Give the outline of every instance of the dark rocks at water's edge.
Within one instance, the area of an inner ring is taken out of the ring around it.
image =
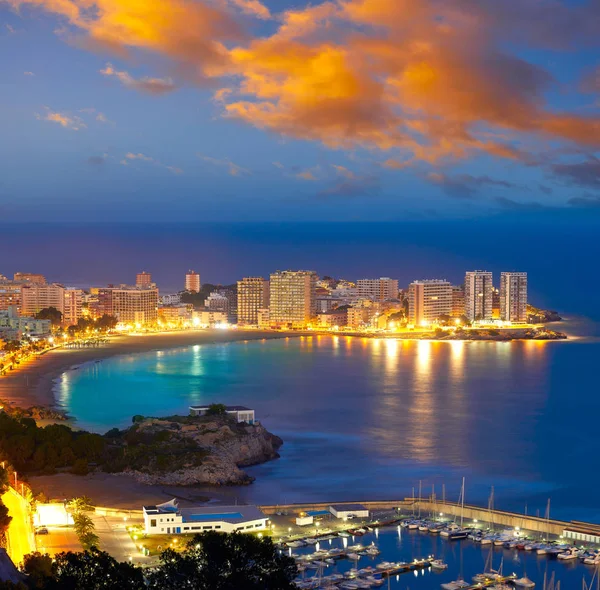
[[[458,330],[454,332],[441,334],[427,334],[426,339],[447,340],[487,341],[537,340],[562,340],[567,339],[567,335],[561,332],[556,331],[543,328],[521,328],[523,329],[507,330],[482,329],[474,330]]]
[[[527,305],[527,309],[528,321],[533,324],[546,323],[562,321],[563,319],[558,313],[557,311],[549,310],[545,310],[539,309],[531,305]]]
[[[7,414],[15,418],[31,418],[36,421],[49,421],[60,422],[67,421],[69,418],[65,412],[49,407],[36,405],[26,408],[22,408],[12,404],[12,403],[0,399],[0,405]]]
[[[164,418],[141,418],[125,431],[112,430],[104,436],[114,445],[112,462],[107,470],[131,474],[141,483],[179,486],[206,485],[222,486],[227,485],[249,485],[254,479],[241,468],[262,463],[279,457],[278,450],[283,443],[281,439],[269,432],[260,424],[238,423],[229,416],[173,416]]]

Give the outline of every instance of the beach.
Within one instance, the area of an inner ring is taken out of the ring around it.
[[[112,335],[106,344],[97,348],[76,349],[56,348],[31,358],[24,362],[15,370],[0,378],[0,401],[18,407],[27,408],[33,406],[54,407],[55,401],[52,390],[54,381],[65,371],[71,367],[95,360],[99,360],[123,354],[139,353],[190,346],[198,344],[207,344],[282,338],[298,335],[278,332],[224,330],[216,329],[184,331],[129,335]]]

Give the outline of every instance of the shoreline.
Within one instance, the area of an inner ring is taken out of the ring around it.
[[[431,333],[412,333],[368,334],[357,332],[343,332],[335,333],[316,330],[281,331],[259,330],[236,330],[202,329],[132,335],[111,335],[106,345],[96,348],[79,349],[55,348],[30,358],[13,371],[0,378],[0,400],[6,404],[18,408],[26,409],[33,406],[62,411],[57,404],[54,392],[55,383],[63,373],[74,367],[122,355],[146,353],[164,349],[172,350],[202,344],[213,344],[306,337],[330,337],[408,340],[412,341],[449,342],[477,342],[502,343],[536,341],[541,342],[561,342],[577,340],[576,336],[569,334],[567,339],[495,338],[437,338]],[[76,417],[67,416],[69,420]]]
[[[214,344],[299,337],[304,334],[255,331],[228,331],[213,329],[215,330],[193,330],[178,332],[154,333],[138,335],[113,335],[105,346],[96,348],[78,349],[56,348],[35,356],[24,362],[15,370],[0,378],[0,400],[9,405],[25,409],[34,406],[42,406],[46,408],[58,409],[53,391],[55,382],[63,373],[74,366],[122,355],[152,352],[158,350],[184,348],[199,344]]]

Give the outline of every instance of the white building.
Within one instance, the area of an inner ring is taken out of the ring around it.
[[[222,311],[202,310],[196,310],[192,312],[192,322],[195,327],[213,327],[228,324],[228,314]]]
[[[398,297],[399,290],[398,281],[387,277],[383,277],[378,279],[362,279],[357,281],[358,292],[359,298],[369,298],[375,301],[384,301],[388,299],[394,299]]]
[[[452,312],[452,284],[445,280],[419,280],[410,284],[409,289],[409,322],[416,326],[428,326],[442,315],[446,315],[450,316]]]
[[[465,314],[470,321],[492,320],[492,302],[493,296],[492,273],[485,271],[468,271],[465,277]]]
[[[502,272],[500,284],[500,318],[504,321],[508,321],[516,323],[523,323],[527,322],[527,272]]]
[[[305,326],[316,316],[316,288],[317,274],[312,271],[279,271],[270,275],[270,320],[272,324],[282,325]]]
[[[255,410],[242,406],[226,406],[226,413],[232,416],[234,416],[237,422],[245,422],[249,424],[254,424],[255,420]],[[210,407],[209,405],[195,405],[189,407],[190,415],[193,416],[205,416],[207,413]]]
[[[176,305],[181,302],[181,294],[176,293],[174,294],[165,294],[159,297],[159,301],[163,306]]]
[[[333,516],[339,519],[358,518],[369,518],[369,511],[363,504],[342,504],[340,505],[333,505],[329,507],[329,510]]]
[[[12,306],[6,311],[0,312],[0,332],[6,335],[6,339],[19,339],[26,335],[37,337],[42,337],[51,334],[51,321],[38,319],[31,317],[27,317],[19,316],[17,312],[17,306]]]
[[[258,507],[241,505],[235,506],[207,506],[187,508],[179,508],[178,501],[174,499],[169,502],[160,505],[143,507],[144,525],[144,531],[146,535],[161,534],[194,534],[209,531],[215,531],[229,533],[236,531],[249,532],[267,529],[268,519]]]

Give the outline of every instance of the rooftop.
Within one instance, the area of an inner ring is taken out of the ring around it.
[[[178,504],[176,500],[158,505],[144,506],[143,508],[145,513],[172,514],[177,514],[182,516],[183,522],[188,522],[211,521],[217,520],[232,523],[236,523],[266,518],[264,514],[257,506],[251,505],[221,506],[223,505],[179,508]]]
[[[230,406],[225,406],[226,411],[253,411],[252,409],[244,406],[238,405],[232,405]],[[193,405],[188,407],[189,409],[198,411],[203,410],[208,410],[210,407],[210,405]]]

